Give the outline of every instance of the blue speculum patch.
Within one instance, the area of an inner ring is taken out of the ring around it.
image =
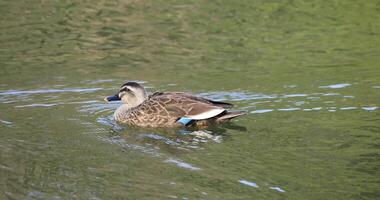
[[[192,121],[192,119],[184,117],[182,117],[176,122],[183,123],[181,124],[186,125]]]

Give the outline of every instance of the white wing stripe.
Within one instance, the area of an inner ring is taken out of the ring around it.
[[[220,109],[215,109],[209,110],[205,112],[195,115],[187,115],[186,117],[190,118],[191,119],[198,120],[211,118],[218,115],[226,110],[222,108]]]

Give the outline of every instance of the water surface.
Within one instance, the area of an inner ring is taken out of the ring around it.
[[[81,2],[59,1],[0,1],[0,42],[0,199],[378,199],[380,195],[379,175],[380,157],[379,141],[380,57],[380,3],[369,0],[365,4],[355,1],[315,1],[310,3],[301,1],[86,1]],[[120,104],[102,102],[105,96],[113,94],[125,80],[139,81],[151,91],[186,91],[203,97],[234,103],[236,109],[247,110],[249,114],[229,124],[204,130],[182,129],[144,129],[119,125],[112,120],[112,113]]]

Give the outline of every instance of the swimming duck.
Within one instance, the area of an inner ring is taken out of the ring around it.
[[[145,127],[170,127],[193,126],[201,127],[228,121],[233,118],[246,114],[246,111],[234,111],[226,110],[233,106],[232,104],[223,102],[215,101],[185,93],[179,92],[156,92],[150,95],[148,95],[144,87],[138,83],[134,82],[127,82],[121,86],[121,88],[115,96],[106,97],[105,101],[121,101],[124,103],[115,111],[114,116],[115,120],[121,123]]]

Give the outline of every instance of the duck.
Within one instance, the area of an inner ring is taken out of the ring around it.
[[[214,124],[219,124],[230,121],[232,119],[246,114],[246,111],[233,111],[229,110],[234,105],[224,102],[211,100],[206,98],[196,96],[189,93],[181,92],[154,92],[153,94],[149,95],[144,87],[140,83],[130,81],[123,84],[120,89],[115,95],[107,97],[104,100],[108,102],[115,101],[122,101],[122,105],[116,109],[113,116],[115,120],[120,123],[125,124],[142,127],[207,127]]]

